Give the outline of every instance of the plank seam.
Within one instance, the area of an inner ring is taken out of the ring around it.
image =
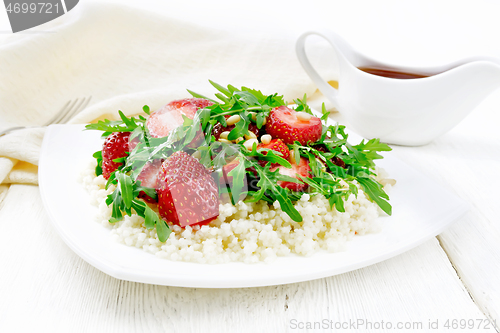
[[[455,265],[451,257],[443,244],[439,235],[436,238],[440,246],[446,255],[448,259],[456,273],[457,276],[470,297],[474,304],[485,316],[491,323],[495,323],[495,322],[491,316],[487,312],[483,311],[483,310],[474,297],[473,293],[471,292],[467,286],[467,284],[463,281],[458,269]],[[498,325],[493,325],[493,327],[497,333],[500,333]]]

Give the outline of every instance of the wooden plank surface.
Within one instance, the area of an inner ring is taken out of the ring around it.
[[[500,322],[500,178],[498,174],[500,170],[500,102],[500,90],[489,97],[455,128],[429,145],[421,147],[395,147],[394,152],[401,158],[434,179],[469,203],[471,208],[467,215],[440,235],[439,240],[465,285],[480,308],[491,320],[496,320],[498,329]]]
[[[258,288],[234,289],[201,289],[158,286],[122,281],[105,275],[76,256],[59,238],[44,212],[37,187],[15,184],[9,191],[0,214],[0,268],[0,332],[24,331],[77,332],[127,332],[132,331],[213,332],[274,332],[299,331],[300,325],[327,320],[328,325],[366,319],[376,326],[382,320],[387,324],[422,322],[424,330],[430,321],[439,320],[439,325],[443,325],[447,319],[486,319],[484,315],[474,303],[436,239],[431,240],[409,252],[381,263],[349,273],[308,282]],[[357,331],[387,331],[382,329],[364,330],[365,326],[359,326]]]

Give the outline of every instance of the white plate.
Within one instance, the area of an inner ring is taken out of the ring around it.
[[[348,243],[348,251],[336,253],[319,252],[309,257],[292,256],[279,258],[271,264],[252,264],[234,263],[213,265],[171,261],[159,258],[142,250],[111,241],[109,229],[104,228],[93,219],[98,209],[89,203],[89,196],[77,179],[81,171],[87,164],[92,154],[101,148],[100,131],[83,131],[83,125],[54,125],[47,128],[42,147],[39,169],[40,190],[45,209],[61,237],[72,250],[90,264],[107,274],[119,279],[153,284],[188,287],[221,288],[266,286],[298,282],[330,276],[354,270],[388,259],[412,248],[435,236],[468,210],[467,204],[389,153],[377,164],[387,170],[391,177],[397,179],[397,184],[390,193],[393,216],[380,218],[383,227],[380,233],[356,237]],[[356,135],[350,134],[351,142],[356,142]]]

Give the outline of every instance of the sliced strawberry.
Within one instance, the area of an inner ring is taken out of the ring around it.
[[[111,173],[124,163],[113,162],[113,160],[125,157],[127,156],[127,152],[131,152],[137,143],[136,141],[129,142],[130,132],[113,132],[106,138],[103,144],[102,153],[103,162],[102,163],[102,171],[104,179],[109,179]]]
[[[304,146],[308,142],[314,143],[320,139],[322,134],[322,126],[320,118],[312,116],[309,120],[305,121],[299,120],[297,117],[297,112],[285,106],[281,106],[272,110],[271,111],[266,124],[266,130],[272,137],[282,139],[287,144],[291,144],[295,141],[297,141]]]
[[[199,98],[188,98],[186,99],[171,101],[168,105],[178,110],[183,114],[187,116],[188,118],[193,119],[198,109],[207,107],[214,104],[213,102],[207,99]]]
[[[151,136],[158,138],[166,136],[175,128],[183,124],[182,114],[193,120],[197,110],[213,104],[214,103],[206,99],[196,98],[190,98],[188,99],[176,100],[169,103],[160,109],[152,113],[147,121],[146,125],[149,130]]]
[[[263,148],[270,149],[277,152],[281,153],[281,157],[288,160],[290,156],[290,151],[286,144],[280,139],[274,139],[268,144],[262,144],[262,143],[257,146],[257,150]],[[266,162],[267,161],[260,161],[258,162],[262,165],[260,162],[265,162],[263,163],[265,166]],[[272,165],[273,167],[278,165],[277,163],[273,163]],[[262,154],[266,155],[268,153],[266,152],[262,152]]]
[[[184,152],[176,152],[163,162],[157,180],[158,207],[161,217],[165,220],[182,227],[195,224],[207,224],[218,216],[219,212],[218,189],[213,178],[208,170],[194,158]]]
[[[156,189],[158,173],[159,173],[163,160],[158,159],[151,162],[147,162],[144,166],[141,172],[136,180],[141,182],[141,186]],[[149,196],[143,191],[141,191],[138,196],[138,197],[143,199],[148,202],[152,203],[156,203],[157,201]]]
[[[298,174],[304,177],[311,178],[310,169],[308,161],[306,158],[301,157],[299,165],[295,164],[295,160],[289,162],[292,164],[290,169],[280,165],[272,168],[269,170],[274,171],[278,169],[280,174],[292,177],[300,180],[300,183],[296,183],[284,181],[278,181],[277,184],[283,188],[287,188],[293,191],[297,191],[299,192],[305,190],[308,186],[308,184],[304,183],[300,179],[297,175]]]
[[[232,176],[228,176],[228,173],[238,166],[239,165],[239,161],[238,159],[234,159],[234,160],[223,166],[222,171],[223,174],[220,180],[221,185],[224,181],[227,185],[228,184],[232,183]]]
[[[239,165],[239,159],[235,159],[222,167],[224,168],[222,168],[223,175],[220,180],[220,184],[221,183],[225,182],[227,184],[231,184],[232,182],[232,177],[227,174]],[[254,167],[249,167],[244,170],[252,172],[255,176],[257,176],[257,172]]]

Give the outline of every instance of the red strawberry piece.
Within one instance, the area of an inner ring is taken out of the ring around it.
[[[188,99],[176,100],[169,103],[160,109],[152,113],[147,121],[146,125],[149,130],[151,136],[158,138],[166,136],[175,128],[183,124],[182,114],[191,119],[192,120],[197,110],[213,104],[214,103],[206,99],[196,98],[190,98]]]
[[[272,150],[281,153],[281,157],[288,160],[290,156],[290,151],[285,143],[280,139],[274,139],[268,144],[262,144],[262,143],[257,146],[257,150],[261,148],[271,149]],[[267,161],[260,161],[258,162],[262,165],[260,162],[265,162],[263,163],[265,166],[266,162]],[[272,165],[273,167],[278,165],[277,163],[273,163]],[[264,151],[262,154],[265,155],[268,153]]]
[[[157,179],[163,160],[158,159],[151,162],[147,162],[144,166],[136,180],[141,182],[141,186],[156,189]],[[143,191],[141,191],[138,196],[139,197],[150,203],[156,203],[157,201],[149,196]]]
[[[198,109],[207,107],[214,104],[213,102],[207,99],[199,98],[188,98],[186,99],[171,101],[168,105],[178,110],[183,114],[187,116],[188,118],[193,119]]]
[[[165,220],[182,227],[195,224],[207,224],[219,215],[219,210],[218,189],[214,180],[208,170],[193,157],[184,152],[180,151],[175,153],[163,162],[160,169],[157,180],[158,207],[161,217]]]
[[[306,177],[311,178],[310,169],[308,161],[306,158],[301,157],[299,165],[295,164],[295,160],[291,161],[291,168],[287,168],[281,165],[274,167],[269,170],[273,171],[278,170],[280,174],[292,177],[297,179],[301,181],[301,183],[296,183],[284,181],[278,181],[277,184],[283,188],[287,188],[293,191],[297,191],[299,192],[305,190],[308,186],[308,184],[302,182],[302,180],[296,175],[298,174],[302,176],[302,177]]]
[[[212,129],[212,133],[217,141],[220,137],[220,134],[225,131],[231,132],[230,131],[235,128],[235,125],[232,125],[224,127],[221,123],[216,123]],[[258,129],[257,125],[251,122],[250,123],[248,127],[249,131],[254,133],[257,137],[260,137],[261,133],[262,135],[261,130]],[[231,116],[227,115],[224,117],[227,119]]]
[[[297,112],[285,106],[281,106],[272,110],[271,111],[266,124],[266,130],[272,137],[282,139],[287,144],[291,144],[296,141],[303,145],[307,144],[308,141],[315,142],[321,138],[322,132],[322,126],[320,118],[312,117],[306,121],[299,120],[297,117]]]
[[[130,132],[113,132],[106,138],[103,144],[102,153],[102,167],[103,177],[108,180],[111,174],[115,170],[124,163],[113,162],[113,160],[120,158],[127,157],[127,152],[131,152],[137,143],[136,141],[129,142]]]
[[[227,184],[231,184],[232,182],[232,176],[228,176],[228,173],[238,166],[239,165],[239,161],[238,159],[234,159],[234,160],[223,166],[222,171],[223,174],[220,180],[220,182],[221,184],[225,182]]]
[[[222,171],[223,175],[220,179],[220,183],[226,182],[224,183],[228,184],[232,184],[232,177],[227,174],[239,165],[239,161],[238,159],[234,159],[234,160],[223,166]],[[253,176],[257,176],[257,172],[254,167],[249,167],[244,170],[249,171],[250,171],[255,175]]]

